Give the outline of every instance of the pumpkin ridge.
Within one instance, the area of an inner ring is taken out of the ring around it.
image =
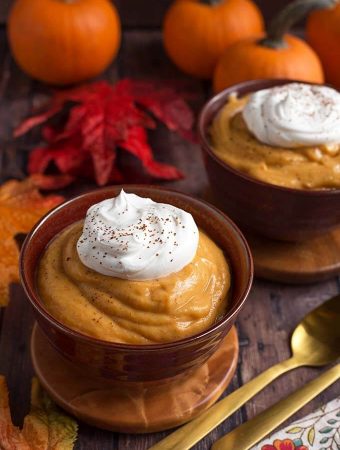
[[[226,48],[238,40],[259,34],[263,31],[264,23],[260,10],[252,0],[175,0],[165,14],[163,28],[163,40],[165,49],[170,59],[182,70],[190,75],[202,78],[211,78],[218,60]],[[236,15],[238,20],[233,20]]]

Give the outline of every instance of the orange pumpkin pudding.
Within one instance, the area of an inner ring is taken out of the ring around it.
[[[198,229],[190,214],[173,206],[154,202],[122,191],[118,197],[106,200],[90,207],[85,220],[71,225],[56,237],[47,248],[39,263],[37,280],[39,294],[50,314],[62,323],[73,329],[102,340],[132,344],[147,344],[174,341],[196,334],[209,327],[225,313],[230,283],[230,270],[223,253],[218,247],[203,231]]]
[[[311,189],[340,188],[340,93],[333,89],[323,86],[310,85],[301,83],[292,83],[262,90],[242,98],[232,95],[213,121],[210,132],[213,150],[218,157],[232,167],[256,179],[279,186],[298,189]]]

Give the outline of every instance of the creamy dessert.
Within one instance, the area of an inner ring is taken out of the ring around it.
[[[285,85],[261,90],[242,98],[232,95],[214,120],[211,127],[211,138],[213,150],[218,157],[229,165],[259,180],[276,185],[292,188],[307,189],[340,188],[340,93],[328,87],[296,83],[290,83]]]
[[[123,191],[115,198],[106,200],[94,205],[88,210],[85,220],[69,226],[50,243],[40,261],[37,274],[38,292],[48,311],[58,320],[71,328],[93,337],[108,341],[132,344],[144,344],[174,341],[197,333],[209,327],[225,312],[230,282],[230,271],[223,253],[213,241],[197,227],[192,215],[171,205],[159,203]]]

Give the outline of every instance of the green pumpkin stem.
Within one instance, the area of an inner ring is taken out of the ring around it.
[[[284,36],[292,27],[296,23],[305,17],[313,10],[320,9],[330,8],[336,5],[340,0],[295,0],[284,8],[283,10],[276,15],[269,25],[267,29],[266,37],[258,42],[266,47],[277,49],[278,48],[283,48],[287,46],[286,42],[284,40]]]

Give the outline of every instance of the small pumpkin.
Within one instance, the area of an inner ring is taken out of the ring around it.
[[[214,91],[218,92],[234,84],[248,80],[268,78],[282,78],[295,79],[307,82],[324,83],[324,75],[320,59],[313,49],[302,39],[287,33],[294,23],[298,21],[313,9],[328,7],[337,0],[296,0],[284,8],[273,20],[269,26],[265,37],[257,37],[244,40],[237,43],[227,49],[219,60],[214,73],[213,80]]]
[[[232,44],[246,37],[257,35],[263,31],[263,18],[257,6],[250,0],[176,0],[166,13],[163,28],[163,38],[165,48],[171,60],[182,70],[188,74],[202,78],[211,78],[218,59],[224,50]]]
[[[109,0],[16,0],[10,12],[8,22],[8,37],[13,56],[17,63],[27,74],[41,81],[57,85],[64,85],[80,82],[98,75],[109,65],[119,49],[121,32],[119,16],[116,9]]]
[[[340,4],[331,9],[326,9],[313,12],[308,18],[306,31],[308,41],[320,58],[325,72],[326,81],[332,84],[337,88],[340,89]]]

